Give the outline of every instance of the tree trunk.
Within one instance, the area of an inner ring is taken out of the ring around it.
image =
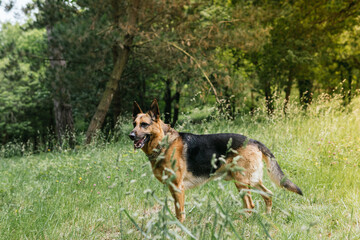
[[[312,101],[312,90],[313,82],[309,79],[299,79],[298,82],[299,92],[300,98],[300,102],[303,106],[305,110]]]
[[[174,111],[173,118],[171,126],[174,127],[178,119],[179,115],[179,108],[180,94],[180,90],[181,92],[180,88],[177,88],[176,92],[174,96],[175,103],[174,104]]]
[[[128,31],[124,37],[123,47],[121,52],[117,58],[115,63],[109,80],[106,85],[105,90],[99,104],[93,117],[89,125],[86,135],[86,143],[89,144],[97,130],[100,129],[104,121],[106,114],[108,111],[114,95],[119,83],[122,74],[128,61],[136,29],[140,0],[134,0],[131,5],[128,9],[128,16],[129,14],[126,30]],[[112,6],[114,9],[114,23],[115,27],[121,29],[123,24],[117,16],[120,16],[121,12],[120,6],[116,0],[112,0]],[[116,46],[119,43],[115,42]]]
[[[344,72],[343,73],[344,67],[346,70],[346,66],[344,62],[340,61],[339,64],[341,66],[340,69],[340,85],[342,86],[341,91],[343,101],[344,105],[346,105],[347,97],[346,91],[346,87],[344,85],[345,81]]]
[[[165,105],[164,112],[165,116],[164,121],[167,125],[168,124],[171,122],[171,112],[172,108],[171,107],[172,103],[171,92],[171,82],[169,78],[168,78],[165,83],[165,92],[164,97]]]
[[[271,89],[271,85],[270,81],[266,80],[264,92],[265,92],[265,96],[267,111],[268,115],[272,115],[274,111],[273,99],[273,95]]]
[[[146,92],[146,79],[141,73],[140,77],[141,75],[141,85],[142,91],[139,91],[139,100],[140,106],[145,106]]]
[[[352,98],[352,67],[349,67],[347,68],[348,72],[348,94],[347,92],[348,99],[348,103],[350,103]]]
[[[68,139],[70,147],[74,147],[74,138],[73,134],[74,130],[74,124],[72,112],[72,107],[70,101],[70,93],[66,86],[67,85],[64,81],[63,73],[66,67],[66,62],[63,58],[60,46],[54,43],[54,39],[52,35],[52,26],[47,26],[46,28],[49,45],[50,63],[54,79],[51,83],[51,85],[54,91],[53,98],[55,125],[55,129],[58,141],[61,146],[63,143],[63,138]]]
[[[112,104],[113,108],[113,116],[114,126],[116,125],[118,118],[119,115],[121,111],[121,90],[119,86],[118,86],[115,92],[113,102]],[[118,13],[119,5],[119,1],[113,0],[111,2],[113,10],[113,20],[115,24],[119,22],[120,18],[119,14]],[[119,57],[121,53],[121,51],[120,47],[116,41],[115,41],[112,48],[113,62],[114,67],[116,63],[116,62]]]
[[[114,127],[116,124],[121,111],[121,91],[119,87],[120,86],[118,86],[115,92],[113,100],[113,105],[112,103],[113,109],[113,115]],[[112,49],[113,57],[113,63],[115,67],[116,62],[119,57],[120,53],[121,55],[121,50],[119,46],[116,44],[114,44]],[[118,17],[119,16],[114,16],[115,21],[117,21]]]
[[[113,117],[114,125],[116,125],[119,116],[121,112],[121,104],[122,100],[121,96],[122,96],[120,88],[118,87],[115,92],[112,107],[113,105]]]
[[[87,138],[86,143],[88,144],[91,142],[92,138],[96,132],[102,125],[109,108],[114,95],[118,87],[119,82],[129,57],[130,53],[130,44],[123,49],[121,56],[117,60],[114,66],[109,80],[106,85],[105,90],[103,94],[99,104],[93,117],[88,128],[86,135]],[[133,42],[131,37],[131,39],[129,39],[129,43]]]
[[[291,69],[289,72],[287,86],[286,84],[285,91],[285,99],[283,111],[286,116],[287,113],[287,105],[288,105],[291,92],[293,81],[293,73]]]

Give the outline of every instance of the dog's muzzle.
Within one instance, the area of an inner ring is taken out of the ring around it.
[[[134,148],[137,149],[141,148],[149,141],[150,137],[150,135],[146,135],[140,138],[141,137],[136,136],[135,132],[132,131],[129,135],[130,138],[133,142],[134,140]]]

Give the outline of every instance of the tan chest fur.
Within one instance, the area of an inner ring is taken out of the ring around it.
[[[175,138],[172,142],[168,148],[163,150],[162,154],[155,160],[151,161],[152,170],[155,176],[160,182],[164,183],[168,178],[173,177],[172,182],[181,183],[183,180],[184,173],[186,172],[186,163],[182,156],[183,148],[182,140],[179,138]]]

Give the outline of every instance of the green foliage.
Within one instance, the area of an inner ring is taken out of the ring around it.
[[[0,142],[5,143],[9,141],[17,139],[21,141],[25,141],[33,137],[46,134],[51,126],[51,111],[52,105],[49,98],[49,90],[45,88],[42,82],[45,70],[44,64],[39,64],[37,57],[43,53],[46,46],[43,40],[44,30],[33,30],[29,31],[24,34],[19,25],[3,24],[0,33],[1,50],[0,63]]]
[[[127,34],[133,34],[130,55],[101,129],[109,139],[119,116],[131,111],[132,101],[136,100],[144,107],[154,98],[158,98],[161,110],[172,108],[171,112],[189,112],[195,108],[218,111],[230,118],[241,117],[243,113],[253,112],[266,101],[269,115],[280,110],[286,113],[289,100],[301,102],[306,108],[312,100],[323,93],[343,95],[344,105],[349,104],[360,88],[359,31],[359,2],[353,1],[187,1],[169,2],[156,0],[142,1],[138,9],[138,20],[135,28],[128,29],[130,5],[133,1],[61,1],[45,0],[27,5],[27,13],[37,6],[36,18],[21,26],[8,24],[3,25],[0,31],[1,44],[0,49],[0,142],[4,144],[18,139],[25,144],[28,140],[35,146],[55,129],[53,101],[63,91],[68,93],[69,99],[64,100],[71,108],[77,135],[86,131],[114,68],[114,62],[122,52]],[[55,46],[61,53],[59,59],[66,62],[66,66],[56,73],[50,66],[51,50]],[[45,28],[50,26],[52,30],[51,47],[45,37]],[[209,81],[215,86],[217,97],[209,85]],[[274,103],[283,98],[283,104]],[[179,96],[180,102],[174,99]]]

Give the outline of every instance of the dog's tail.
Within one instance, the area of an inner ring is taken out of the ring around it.
[[[304,195],[303,194],[300,188],[287,178],[281,169],[273,154],[271,152],[265,145],[260,142],[256,141],[253,142],[258,146],[258,147],[263,154],[263,158],[267,166],[267,171],[271,180],[276,184],[281,187],[283,187],[290,191],[294,192],[300,195]]]

